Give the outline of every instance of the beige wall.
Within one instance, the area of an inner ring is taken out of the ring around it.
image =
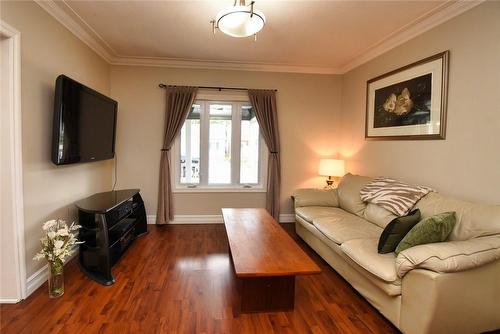
[[[32,261],[33,256],[39,248],[39,239],[42,235],[41,224],[46,220],[56,217],[74,217],[73,202],[95,192],[109,190],[112,176],[112,161],[108,161],[57,167],[51,163],[50,158],[54,86],[55,79],[59,74],[63,73],[106,94],[109,94],[109,65],[42,9],[35,2],[9,2],[1,1],[1,19],[21,32],[22,110],[24,206],[27,277],[31,275],[45,263]]]
[[[342,85],[342,153],[348,159],[347,168],[351,172],[375,176],[385,175],[420,184],[429,185],[444,193],[468,199],[500,204],[500,2],[487,2],[429,31],[344,75]],[[450,50],[449,88],[447,134],[446,140],[419,141],[364,141],[364,132],[366,81],[389,71],[448,49]]]
[[[165,98],[165,91],[157,87],[160,82],[176,84],[230,86],[257,88],[275,88],[279,90],[277,97],[279,124],[282,147],[282,188],[281,205],[282,213],[292,213],[290,196],[295,188],[309,186],[320,186],[325,181],[317,176],[317,166],[320,156],[335,156],[338,143],[340,92],[340,78],[335,76],[212,70],[184,69],[176,69],[148,67],[111,66],[111,96],[119,101],[118,123],[117,130],[118,180],[118,188],[137,187],[141,188],[148,214],[156,214],[160,149],[162,144]],[[225,206],[242,207],[265,206],[265,193],[199,193],[195,194],[177,193],[174,197],[175,213],[195,215],[204,214],[220,214],[220,208]]]
[[[27,274],[32,275],[42,264],[30,260],[38,248],[42,222],[48,218],[74,216],[73,201],[95,192],[109,190],[112,178],[112,162],[108,161],[57,167],[50,162],[50,145],[54,83],[56,75],[64,73],[118,100],[119,106],[117,141],[119,188],[141,187],[149,214],[155,214],[158,182],[159,151],[161,147],[164,113],[164,91],[157,87],[159,82],[194,85],[239,86],[279,89],[278,104],[282,150],[282,213],[292,213],[289,196],[296,187],[322,186],[324,180],[317,176],[318,159],[324,156],[335,157],[341,147],[349,171],[369,175],[388,175],[412,182],[430,185],[443,192],[475,200],[498,203],[500,196],[500,155],[498,135],[500,131],[499,95],[500,77],[500,2],[488,2],[436,28],[342,76],[226,71],[148,67],[110,66],[33,2],[9,2],[1,1],[1,18],[22,32],[22,94],[24,191]],[[398,141],[368,142],[364,140],[365,86],[368,79],[446,49],[451,51],[447,138],[443,141]],[[200,193],[175,195],[176,214],[218,214],[221,206],[263,206],[265,194],[261,193]]]

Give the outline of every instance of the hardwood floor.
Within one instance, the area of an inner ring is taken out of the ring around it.
[[[232,304],[235,298],[235,280],[228,252],[227,241],[223,225],[172,225],[163,227],[149,226],[150,233],[135,242],[113,270],[116,280],[115,284],[108,287],[100,285],[86,278],[80,271],[75,260],[65,267],[65,295],[55,301],[48,298],[46,283],[20,304],[0,306],[0,332],[5,334],[16,333],[227,333],[395,333],[399,332],[302,241],[297,241],[322,269],[322,274],[297,277],[295,308],[294,312],[283,312],[233,315]],[[292,224],[286,224],[287,231],[296,239]]]

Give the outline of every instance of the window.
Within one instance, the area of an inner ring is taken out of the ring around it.
[[[232,112],[232,105],[224,104],[209,104],[209,143],[208,184],[231,184],[231,171],[232,167],[231,158],[232,154],[231,149]]]
[[[246,191],[264,191],[265,168],[262,167],[267,161],[267,149],[260,134],[258,123],[255,115],[249,102],[215,101],[200,101],[194,103],[174,147],[176,153],[175,164],[176,191],[190,191],[194,190],[221,191],[227,190],[234,191],[238,189]]]

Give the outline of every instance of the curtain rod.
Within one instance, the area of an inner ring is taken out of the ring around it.
[[[246,91],[250,90],[247,88],[229,87],[223,87],[205,86],[198,86],[199,89],[207,89],[220,90],[218,91],[225,90],[231,90]],[[162,83],[158,84],[159,88],[166,88],[169,86],[176,87],[176,85],[169,85]],[[273,90],[276,92],[279,90],[275,89]]]

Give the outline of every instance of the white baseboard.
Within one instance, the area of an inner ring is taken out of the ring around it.
[[[26,298],[28,297],[42,285],[47,281],[48,277],[48,265],[45,265],[37,271],[27,279],[26,288]],[[78,251],[75,251],[73,255],[66,259],[64,264],[68,263],[68,262],[78,255]]]
[[[174,220],[170,221],[169,224],[223,224],[222,215],[174,215]],[[147,215],[147,224],[156,224],[156,215]]]
[[[15,299],[4,298],[0,299],[0,304],[13,304],[17,303],[21,301],[21,299]]]
[[[223,224],[222,215],[175,215],[174,220],[169,222],[169,224]],[[295,214],[280,214],[279,221],[281,223],[290,223],[295,222]],[[147,224],[156,224],[156,215],[147,215]]]
[[[279,218],[279,222],[282,223],[295,223],[295,214],[291,213],[289,214],[280,214]]]

